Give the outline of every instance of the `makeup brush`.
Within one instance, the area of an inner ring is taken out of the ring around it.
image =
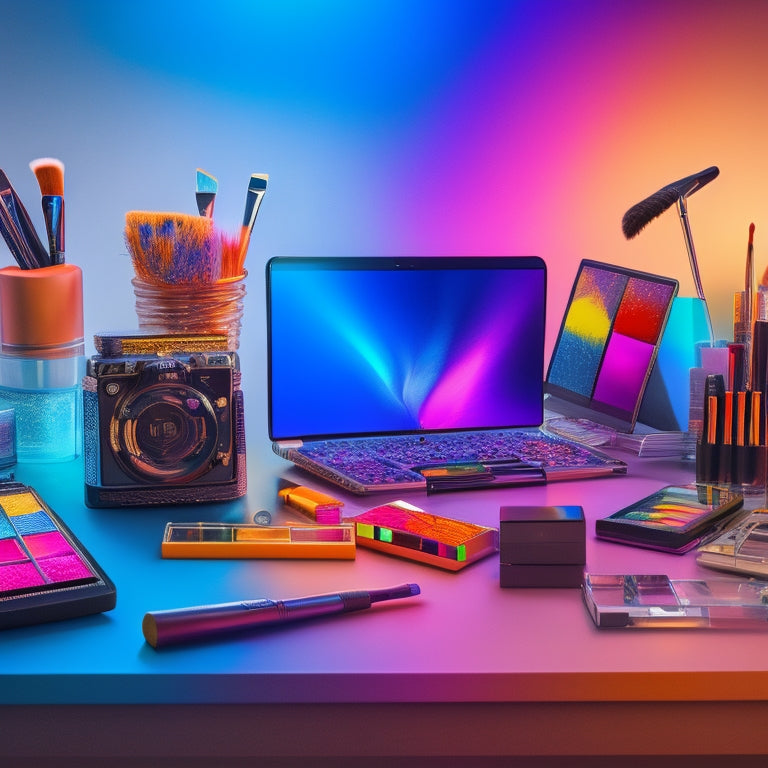
[[[237,268],[242,272],[250,240],[252,230],[262,201],[266,190],[268,179],[268,174],[252,174],[250,178],[246,199],[245,211],[241,228]]]
[[[49,266],[51,262],[50,258],[37,233],[21,200],[4,172],[0,169],[0,230],[17,262],[22,269],[31,269]]]
[[[676,203],[681,224],[697,296],[703,303],[710,336],[710,342],[714,347],[714,331],[700,276],[691,230],[689,225],[686,200],[689,196],[719,175],[719,168],[713,166],[667,185],[628,210],[622,220],[622,230],[626,238],[630,239],[636,235],[650,222]]]
[[[32,269],[38,266],[30,250],[17,225],[15,218],[11,213],[7,207],[6,198],[0,195],[0,231],[10,251],[20,268],[25,269]]]
[[[651,221],[656,218],[678,201],[681,197],[685,198],[711,181],[719,175],[719,169],[714,166],[669,184],[630,208],[624,215],[622,222],[622,230],[627,239],[633,238]]]
[[[40,158],[30,162],[29,166],[36,177],[42,194],[41,202],[48,238],[48,248],[52,264],[59,264],[64,262],[64,165],[60,160],[53,158]]]
[[[221,272],[221,250],[210,218],[179,213],[129,211],[126,215],[125,240],[137,277],[154,285],[211,283],[219,279]]]
[[[234,235],[224,232],[219,232],[219,246],[221,254],[221,279],[230,279],[242,277],[244,272],[244,265],[241,261],[240,256],[241,252],[240,239],[239,235]]]
[[[753,328],[755,317],[755,289],[754,266],[754,236],[755,226],[753,222],[749,226],[748,243],[745,270],[745,282],[743,312],[743,316],[745,343],[745,380],[748,384],[751,380],[751,355]]]
[[[196,199],[199,215],[208,218],[212,218],[216,196],[218,188],[218,183],[217,179],[198,167],[196,178]]]

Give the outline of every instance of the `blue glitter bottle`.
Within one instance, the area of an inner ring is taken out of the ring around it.
[[[59,264],[52,266],[26,270],[15,267],[0,268],[0,409],[14,409],[16,421],[17,458],[19,462],[61,462],[75,459],[82,452],[82,418],[81,383],[85,365],[83,329],[82,271],[74,264]]]

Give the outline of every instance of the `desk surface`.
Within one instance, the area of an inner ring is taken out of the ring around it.
[[[270,561],[162,560],[160,542],[165,522],[200,520],[245,521],[260,507],[276,511],[275,522],[297,518],[276,502],[277,483],[282,477],[324,488],[271,453],[267,444],[249,452],[249,491],[246,499],[220,505],[147,509],[87,509],[82,500],[82,463],[18,466],[16,478],[35,487],[87,547],[118,586],[117,608],[102,615],[0,632],[0,706],[0,712],[24,712],[18,706],[97,705],[101,707],[232,704],[268,708],[279,705],[386,705],[622,703],[751,702],[762,707],[768,695],[768,632],[708,630],[597,631],[586,612],[577,589],[500,589],[498,557],[490,557],[455,574],[360,548],[354,561]],[[631,463],[627,477],[433,496],[417,493],[395,494],[429,510],[485,525],[496,525],[501,504],[582,504],[587,522],[587,568],[596,573],[666,573],[675,578],[715,573],[697,567],[692,553],[680,557],[595,540],[593,521],[666,484],[692,480],[692,466],[623,456]],[[145,611],[261,597],[287,598],[316,593],[386,586],[412,581],[421,585],[421,597],[375,606],[367,611],[279,628],[209,644],[154,650],[142,641],[141,622]],[[392,497],[343,497],[350,514]]]

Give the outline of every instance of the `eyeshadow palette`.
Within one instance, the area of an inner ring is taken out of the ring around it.
[[[596,536],[601,539],[674,553],[681,554],[700,544],[704,537],[709,537],[732,522],[743,506],[743,496],[725,487],[702,484],[692,484],[685,486],[668,486],[603,519],[597,519],[595,526]]]
[[[458,571],[473,562],[498,551],[499,545],[499,534],[497,529],[431,514],[402,500],[398,500],[372,509],[344,520],[355,525],[356,539],[358,545],[454,571]]]
[[[631,431],[635,425],[647,383],[650,378],[678,285],[674,279],[583,259],[576,276],[546,377],[545,390],[557,404],[548,404],[548,408],[569,415],[580,416],[625,431]]]
[[[33,489],[20,483],[0,483],[0,628],[5,628],[59,620],[112,610],[116,603],[116,591],[113,584],[87,551],[62,521],[47,505]]]
[[[354,559],[356,553],[354,532],[351,525],[310,525],[264,526],[257,524],[234,524],[210,522],[176,523],[170,522],[166,526],[161,546],[163,558],[263,558]]]

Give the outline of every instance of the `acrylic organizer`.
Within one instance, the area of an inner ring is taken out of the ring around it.
[[[0,409],[14,409],[16,425],[17,458],[19,462],[55,462],[72,460],[80,455],[82,446],[82,421],[81,380],[85,369],[83,324],[82,273],[78,266],[69,263],[34,269],[0,268]]]
[[[238,277],[221,279],[214,282],[193,284],[173,283],[161,284],[148,282],[137,276],[132,281],[135,297],[135,305],[139,326],[143,330],[173,334],[179,333],[206,334],[215,333],[226,334],[228,338],[228,348],[233,351],[238,350],[246,289],[245,272]]]
[[[656,429],[668,431],[687,431],[690,427],[690,415],[691,399],[690,392],[691,370],[701,367],[701,346],[708,343],[709,335],[706,304],[699,298],[677,296],[673,302],[654,368],[648,383],[639,416],[639,421]],[[727,351],[723,349],[721,354],[725,355]]]

